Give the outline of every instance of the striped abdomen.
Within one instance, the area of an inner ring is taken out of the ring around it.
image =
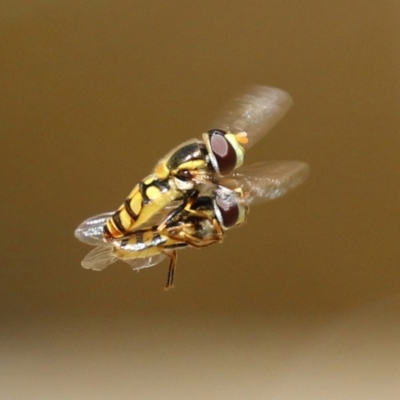
[[[182,196],[182,192],[171,189],[167,180],[162,180],[156,179],[152,174],[141,182],[136,185],[125,201],[112,216],[108,219],[104,228],[104,236],[107,241],[111,241],[122,237],[128,235],[150,220],[153,216],[157,214],[172,202]]]
[[[113,253],[118,257],[122,259],[132,259],[150,257],[162,252],[161,248],[166,250],[186,247],[188,244],[182,241],[170,238],[167,236],[160,234],[157,230],[156,226],[149,229],[136,231],[130,236],[125,237],[120,241],[115,241]]]

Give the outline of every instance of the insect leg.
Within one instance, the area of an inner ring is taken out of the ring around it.
[[[197,248],[201,248],[206,247],[213,244],[220,243],[222,242],[222,238],[223,237],[219,238],[199,239],[188,235],[185,238],[185,242],[189,244],[191,246]]]
[[[177,227],[173,227],[167,228],[164,232],[165,235],[174,240],[183,242],[188,244],[196,248],[200,248],[208,246],[215,243],[221,243],[223,240],[224,233],[220,225],[216,219],[213,219],[213,236],[208,238],[200,237],[191,234],[188,230],[194,226],[190,223],[183,224]]]
[[[199,238],[195,236],[190,235],[190,234],[185,232],[186,238],[186,242],[193,246],[194,247],[199,248],[208,246],[212,244],[218,243],[222,243],[224,235],[224,233],[221,226],[215,218],[212,219],[213,227],[213,237],[209,238]]]
[[[166,219],[157,227],[157,231],[160,232],[166,228],[173,220],[175,218],[181,214],[183,210],[188,209],[188,205],[190,209],[191,206],[195,201],[198,195],[198,191],[193,191],[190,193],[185,195],[184,200],[183,198],[183,203],[180,205],[168,215]]]
[[[198,218],[202,218],[207,220],[212,221],[214,217],[205,211],[201,210],[194,209],[190,208],[185,208],[184,211],[186,212],[191,216]]]
[[[177,254],[176,250],[174,250],[170,252],[161,250],[164,254],[170,258],[169,268],[168,269],[167,280],[165,288],[165,290],[167,290],[173,287],[175,272],[176,263],[177,259]]]

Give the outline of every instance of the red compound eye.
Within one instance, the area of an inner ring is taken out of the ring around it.
[[[208,132],[209,138],[210,147],[216,162],[218,170],[221,175],[226,175],[233,171],[236,165],[237,161],[237,157],[236,152],[231,143],[225,138],[226,132],[219,129],[213,129]]]
[[[217,196],[215,199],[215,205],[219,212],[219,216],[221,220],[223,227],[228,228],[232,227],[237,224],[239,217],[239,207],[237,202],[229,201],[225,200],[222,198]]]

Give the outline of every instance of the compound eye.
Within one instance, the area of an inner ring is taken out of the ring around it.
[[[226,199],[217,196],[215,199],[215,205],[217,217],[224,228],[229,228],[234,226],[239,222],[240,212],[238,203],[233,201],[229,201]]]
[[[237,162],[237,155],[235,149],[225,136],[227,132],[219,129],[213,129],[208,132],[210,149],[215,160],[216,165],[214,166],[221,175],[227,175],[235,169]]]

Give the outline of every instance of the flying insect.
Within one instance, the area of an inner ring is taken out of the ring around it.
[[[136,185],[120,207],[104,222],[104,238],[110,242],[117,240],[134,232],[139,229],[145,229],[154,224],[158,225],[157,230],[161,231],[166,227],[162,220],[163,211],[168,209],[172,212],[173,208],[188,202],[193,193],[206,191],[208,186],[212,186],[214,181],[229,175],[243,164],[245,152],[270,130],[287,111],[292,104],[292,98],[285,92],[276,88],[260,86],[255,86],[250,88],[233,102],[220,116],[214,125],[219,128],[210,130],[202,135],[202,139],[192,139],[175,148],[159,161],[153,170],[153,172]]]
[[[170,212],[167,207],[162,216],[164,220],[162,231],[157,225],[141,230],[136,230],[121,238],[108,243],[104,237],[104,225],[112,213],[106,213],[87,219],[75,230],[75,236],[81,241],[96,247],[86,255],[82,262],[84,268],[96,270],[102,270],[108,265],[120,260],[124,261],[136,270],[153,266],[159,263],[167,257],[170,259],[166,289],[173,285],[174,275],[177,257],[177,250],[186,247],[202,248],[217,243],[221,243],[228,229],[243,224],[247,218],[251,204],[275,199],[283,195],[303,182],[307,177],[309,169],[307,164],[299,161],[282,161],[257,163],[247,168],[241,169],[227,177],[222,177],[214,180],[212,185],[207,186],[204,192],[193,194],[189,201],[183,206],[179,206]]]

